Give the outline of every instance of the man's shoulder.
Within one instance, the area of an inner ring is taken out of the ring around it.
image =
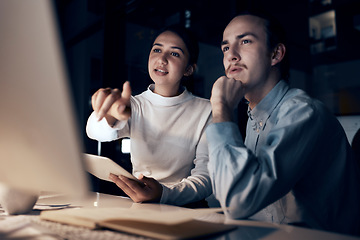
[[[279,111],[282,115],[286,115],[291,114],[297,115],[300,117],[305,117],[309,119],[307,120],[312,120],[316,119],[321,122],[326,119],[330,120],[335,117],[324,103],[318,99],[314,98],[310,96],[304,91],[300,89],[294,89],[289,89],[289,90],[279,105]]]
[[[297,105],[302,104],[305,106],[311,107],[315,107],[321,105],[322,108],[323,106],[322,107],[323,104],[319,100],[309,96],[304,90],[296,88],[291,88],[285,95],[283,101],[281,102],[291,105]]]
[[[286,93],[281,102],[279,105],[279,108],[281,112],[295,112],[300,111],[304,113],[311,114],[317,114],[321,112],[326,113],[324,112],[328,112],[328,110],[324,104],[319,100],[315,98],[311,97],[304,91],[300,89],[292,88]]]

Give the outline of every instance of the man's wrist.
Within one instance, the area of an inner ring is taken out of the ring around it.
[[[228,109],[225,105],[221,104],[212,104],[212,122],[215,123],[232,121],[232,111]]]

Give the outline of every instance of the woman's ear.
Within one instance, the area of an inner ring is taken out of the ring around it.
[[[196,64],[191,64],[193,65],[188,65],[184,74],[184,76],[188,77],[189,76],[190,76],[195,72]]]
[[[273,66],[280,62],[281,62],[284,57],[286,52],[286,48],[284,44],[280,43],[274,48],[274,50],[272,54],[271,65]]]

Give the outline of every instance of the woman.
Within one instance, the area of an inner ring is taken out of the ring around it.
[[[131,140],[131,160],[133,167],[133,173],[143,184],[137,182],[122,176],[110,175],[110,179],[128,195],[134,202],[158,202],[167,204],[180,205],[197,202],[206,198],[212,193],[211,185],[207,169],[208,157],[207,145],[204,131],[211,119],[211,108],[209,100],[194,96],[183,87],[181,83],[184,77],[190,76],[194,73],[198,56],[198,43],[186,29],[173,26],[164,30],[158,35],[153,43],[148,62],[148,71],[153,82],[145,92],[136,96],[131,96],[131,90],[129,82],[125,82],[121,93],[118,89],[100,89],[92,96],[92,104],[94,111],[89,118],[87,126],[87,133],[90,138],[100,141],[110,141],[129,136]]]

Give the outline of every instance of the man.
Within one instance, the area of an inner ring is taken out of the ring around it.
[[[292,224],[349,234],[359,234],[360,207],[359,172],[344,131],[338,121],[319,101],[312,99],[300,89],[290,89],[286,81],[288,73],[286,47],[281,28],[270,18],[252,13],[245,13],[234,18],[223,32],[222,50],[224,55],[223,61],[226,76],[222,76],[214,83],[211,98],[213,121],[206,131],[209,148],[210,160],[208,166],[214,193],[224,210],[227,216],[234,218],[248,218],[261,221]],[[231,122],[233,109],[243,97],[248,101],[248,119],[245,143],[243,141],[237,125]]]

